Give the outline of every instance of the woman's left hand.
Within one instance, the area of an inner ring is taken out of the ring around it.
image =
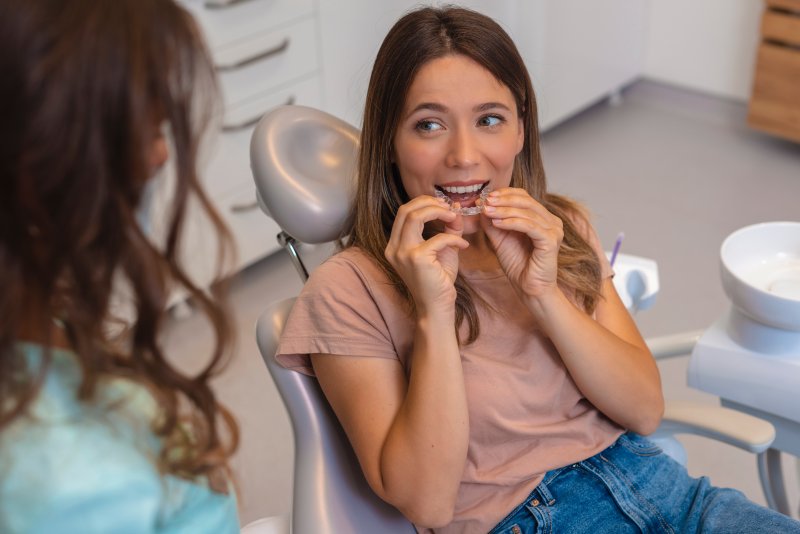
[[[523,297],[537,298],[557,289],[558,255],[563,236],[563,225],[561,219],[551,213],[541,204],[534,199],[523,189],[507,187],[490,193],[485,203],[481,220],[483,228],[496,252],[499,261],[508,278]]]

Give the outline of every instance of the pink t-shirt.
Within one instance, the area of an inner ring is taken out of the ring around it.
[[[623,430],[594,407],[578,390],[549,339],[542,334],[532,316],[519,300],[503,272],[461,272],[475,290],[499,312],[478,308],[481,332],[476,342],[462,347],[461,354],[469,411],[469,448],[451,525],[434,530],[438,533],[486,533],[528,496],[546,471],[586,459],[611,445]],[[286,325],[276,356],[283,366],[313,375],[309,355],[314,353],[398,359],[407,371],[413,342],[414,322],[397,292],[373,260],[358,248],[350,248],[331,257],[313,273],[295,304]],[[613,274],[593,231],[586,235],[600,256],[604,278]],[[421,533],[434,531],[417,527]]]

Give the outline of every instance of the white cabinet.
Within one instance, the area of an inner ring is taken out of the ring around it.
[[[639,0],[605,0],[601,2],[586,0],[519,0],[509,30],[526,62],[531,75],[539,109],[539,122],[542,130],[546,130],[637,79],[643,73],[646,36],[647,4]]]
[[[279,248],[275,236],[281,229],[260,211],[256,203],[255,190],[249,164],[249,143],[254,126],[265,111],[277,106],[291,103],[322,107],[317,8],[314,0],[180,0],[199,23],[211,51],[222,94],[222,109],[215,134],[201,154],[201,179],[212,202],[232,233],[237,251],[236,263],[231,266],[235,272]],[[216,272],[217,244],[211,224],[196,204],[190,204],[183,252],[184,264],[191,277],[202,286],[208,286]]]

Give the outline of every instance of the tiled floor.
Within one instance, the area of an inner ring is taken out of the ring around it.
[[[800,146],[760,134],[745,127],[746,106],[644,81],[625,89],[621,105],[598,104],[543,135],[545,163],[551,189],[581,199],[593,212],[599,235],[610,249],[618,232],[625,231],[624,252],[654,258],[659,264],[661,290],[654,308],[636,316],[644,336],[655,336],[708,327],[728,306],[718,276],[718,249],[725,236],[741,226],[766,220],[800,220]],[[232,304],[238,323],[239,345],[232,363],[216,384],[221,397],[237,416],[241,425],[241,445],[235,461],[241,493],[243,523],[263,516],[284,514],[290,511],[293,461],[293,440],[290,424],[278,395],[260,359],[254,340],[254,322],[267,303],[298,293],[300,281],[285,255],[279,253],[263,260],[238,276],[232,287]],[[691,473],[708,475],[715,484],[739,488],[755,501],[763,502],[753,458],[733,448],[698,438],[685,438]],[[195,316],[173,322],[167,341],[181,364],[187,367],[207,351],[208,336],[199,319]],[[686,387],[686,357],[660,363],[667,398],[717,402],[714,398]],[[794,459],[785,458],[785,469],[792,503],[799,503]],[[317,260],[325,254],[325,248],[310,251]]]

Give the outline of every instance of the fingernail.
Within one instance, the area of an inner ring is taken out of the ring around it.
[[[494,213],[496,210],[496,208],[492,206],[486,205],[484,205],[483,208],[484,212],[489,213]]]

